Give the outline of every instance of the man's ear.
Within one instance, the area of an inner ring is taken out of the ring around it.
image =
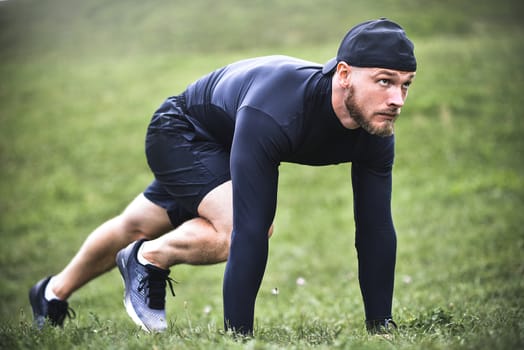
[[[340,86],[344,88],[348,88],[351,84],[350,85],[351,71],[351,66],[346,63],[347,62],[341,61],[337,64],[336,71],[337,79]]]

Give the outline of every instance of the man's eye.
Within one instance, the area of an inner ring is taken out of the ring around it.
[[[389,79],[380,79],[378,82],[380,85],[385,86],[389,85],[390,81]]]

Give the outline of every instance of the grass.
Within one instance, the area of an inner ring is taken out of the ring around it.
[[[496,6],[481,0],[470,9],[465,1],[405,1],[400,9],[395,1],[352,2],[350,10],[344,1],[329,0],[322,11],[312,4],[296,1],[211,2],[199,0],[186,4],[164,1],[123,3],[13,0],[0,3],[0,258],[3,275],[0,291],[0,349],[121,349],[226,349],[516,349],[524,346],[524,265],[522,259],[524,236],[522,212],[524,202],[523,123],[519,106],[524,85],[523,28],[517,15],[523,5],[504,0]],[[270,259],[257,302],[256,338],[238,342],[223,334],[221,284],[224,265],[174,268],[177,297],[167,299],[170,330],[162,335],[144,334],[131,323],[121,304],[122,287],[118,272],[112,271],[75,293],[69,301],[78,315],[62,329],[45,328],[41,333],[32,329],[26,290],[38,279],[63,268],[92,229],[121,210],[151,179],[143,152],[144,133],[150,115],[164,97],[178,92],[195,78],[227,62],[248,56],[283,53],[322,62],[332,57],[346,24],[385,14],[401,22],[416,42],[419,71],[397,128],[393,208],[399,243],[394,313],[401,328],[392,341],[367,335],[363,327],[363,310],[357,279],[348,165],[319,168],[282,164],[275,234],[270,242]]]

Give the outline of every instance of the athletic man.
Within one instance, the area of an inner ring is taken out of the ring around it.
[[[321,165],[351,162],[360,286],[364,301],[368,329],[373,332],[386,329],[392,325],[391,314],[396,247],[396,238],[391,215],[391,174],[394,152],[393,125],[407,96],[407,90],[415,75],[416,65],[412,44],[400,26],[386,19],[363,22],[351,29],[343,39],[336,57],[323,66],[284,56],[264,57],[237,62],[215,71],[189,86],[181,95],[168,98],[153,116],[146,139],[146,154],[156,181],[125,210],[145,208],[144,213],[127,213],[135,230],[127,227],[116,242],[107,242],[111,235],[93,233],[70,265],[78,273],[90,269],[83,281],[76,276],[71,291],[112,266],[107,260],[134,235],[156,240],[137,240],[117,254],[117,264],[124,278],[126,309],[136,323],[151,331],[165,330],[165,288],[170,266],[181,263],[204,264],[223,261],[228,257],[224,279],[224,322],[226,328],[240,334],[252,334],[255,300],[265,269],[268,251],[267,241],[276,207],[279,162]],[[53,303],[61,303],[61,316],[56,323],[61,325],[68,306],[49,292],[48,285],[68,284],[60,274],[54,280],[45,279],[32,288],[30,297],[36,320],[52,319],[50,310]],[[95,269],[84,264],[97,255],[103,262]],[[162,236],[169,228],[170,222],[176,229]]]

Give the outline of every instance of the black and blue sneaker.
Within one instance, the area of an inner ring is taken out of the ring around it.
[[[33,313],[34,324],[38,329],[42,329],[48,320],[50,325],[62,327],[66,317],[73,318],[76,316],[73,310],[68,306],[68,302],[57,299],[53,299],[48,302],[45,298],[45,290],[48,283],[52,276],[50,276],[41,280],[32,287],[29,292],[29,298]]]
[[[140,240],[133,243],[118,252],[116,259],[116,263],[123,278],[125,290],[124,295],[124,304],[127,312],[134,322],[147,332],[162,332],[166,330],[167,326],[165,308],[165,296],[166,282],[168,282],[174,296],[172,281],[169,277],[170,270],[165,270],[150,264],[143,265],[138,262],[137,253],[144,240]]]

